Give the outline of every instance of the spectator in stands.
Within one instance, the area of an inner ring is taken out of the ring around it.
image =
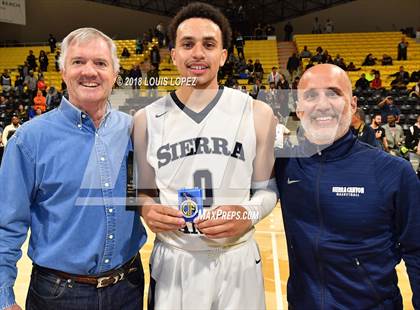
[[[365,90],[369,88],[369,82],[366,78],[365,73],[362,73],[359,79],[357,81],[356,80],[355,87],[361,90]]]
[[[389,65],[393,65],[393,61],[392,57],[387,54],[383,54],[383,56],[381,62],[383,66]]]
[[[15,91],[18,96],[21,96],[23,94],[24,80],[24,79],[22,75],[18,75],[15,80],[15,84],[14,85],[15,87]]]
[[[411,96],[409,97],[415,97],[420,98],[420,81],[418,81],[413,87],[409,95]]]
[[[301,65],[301,61],[299,57],[298,57],[296,53],[293,53],[291,57],[290,56],[287,63],[287,67],[286,67],[290,75],[290,76],[292,80],[297,73]]]
[[[238,57],[241,57],[241,54],[243,58],[245,58],[244,53],[244,49],[245,41],[243,37],[239,31],[235,39],[234,44],[237,50],[237,53]]]
[[[376,65],[376,61],[377,59],[373,57],[373,56],[370,52],[366,57],[363,63],[362,62],[362,66],[372,66]]]
[[[333,24],[332,20],[328,19],[326,20],[325,29],[325,33],[333,33],[334,31],[334,22]]]
[[[126,48],[128,47],[124,47],[122,52],[121,55],[122,58],[129,58],[131,54],[130,53],[128,49]]]
[[[331,55],[327,54],[325,57],[325,60],[323,60],[323,63],[332,64],[334,64],[334,61]]]
[[[416,71],[413,71],[410,77],[410,82],[416,82],[420,81],[420,70]]]
[[[278,68],[275,66],[272,67],[272,72],[268,75],[267,79],[267,83],[269,86],[271,82],[274,82],[276,86],[279,81],[280,77],[280,75],[277,70]]]
[[[232,88],[237,84],[237,82],[233,75],[234,74],[228,74],[224,84],[224,86]]]
[[[342,70],[346,71],[347,69],[346,63],[344,62],[344,58],[342,57],[341,56],[336,65],[342,69]]]
[[[385,135],[387,142],[389,152],[393,155],[401,156],[399,149],[401,147],[404,140],[404,133],[402,128],[400,125],[396,124],[396,116],[393,114],[388,114],[387,117],[387,124],[384,125],[383,128],[385,131]]]
[[[293,26],[292,25],[290,21],[288,21],[284,27],[285,37],[284,36],[284,41],[292,41]]]
[[[159,71],[159,67],[161,59],[160,52],[158,46],[154,45],[152,49],[150,55],[150,60],[151,64],[155,67],[155,70]]]
[[[306,58],[310,58],[312,57],[312,53],[308,50],[307,46],[305,45],[303,49],[300,54],[300,57],[301,59]]]
[[[337,54],[333,61],[333,65],[334,63],[336,66],[339,61],[341,57],[340,54]]]
[[[234,71],[234,66],[233,62],[228,59],[225,63],[222,68],[222,71],[223,73],[221,77],[223,78],[225,76],[232,75],[233,77]]]
[[[136,39],[136,43],[135,52],[137,54],[142,54],[144,50],[143,45],[142,39],[140,37]]]
[[[140,65],[136,64],[138,65],[132,65],[132,67],[129,74],[130,79],[133,79],[132,89],[138,89],[140,88],[140,84],[139,82],[142,77],[142,73],[140,67]]]
[[[267,26],[265,28],[265,34],[268,36],[274,36],[275,34],[275,29],[271,24],[267,24]]]
[[[300,79],[301,78],[297,76],[294,80],[291,87],[292,91],[292,95],[293,101],[292,106],[293,104],[293,108],[296,108],[297,99],[297,90]]]
[[[288,89],[290,88],[289,85],[288,81],[286,79],[284,74],[280,73],[279,76],[279,80],[276,85],[276,88],[281,89]]]
[[[262,64],[261,64],[259,59],[256,59],[254,65],[254,69],[255,77],[259,79],[262,79],[264,72],[264,68],[263,70]]]
[[[245,85],[242,85],[240,89],[240,91],[246,94],[248,94],[248,91]]]
[[[314,34],[318,34],[322,33],[322,28],[321,24],[318,19],[318,17],[315,17],[314,22],[312,28],[312,33]]]
[[[387,123],[387,115],[392,114],[396,116],[397,117],[399,116],[401,112],[400,111],[394,104],[394,100],[392,96],[388,96],[386,97],[378,103],[378,106],[380,109],[381,114],[382,118],[382,123]]]
[[[420,139],[420,115],[417,115],[417,120],[415,124],[409,127],[405,141],[405,146],[416,153],[418,150],[418,146]]]
[[[365,115],[362,109],[361,108],[357,108],[355,112],[352,116],[351,123],[351,129],[352,133],[356,136],[358,140],[376,147],[378,146],[376,141],[375,134],[373,130],[370,126],[365,124]]]
[[[147,73],[148,96],[149,97],[157,97],[158,95],[158,88],[159,72],[155,65],[153,64],[150,65],[150,69]]]
[[[20,126],[20,122],[19,117],[15,114],[12,115],[11,124],[5,127],[2,134],[2,143],[5,148],[6,146],[8,141],[15,132]]]
[[[247,64],[247,68],[248,74],[252,73],[254,71],[254,67],[252,59],[249,59]]]
[[[29,68],[29,70],[33,70],[34,71],[37,67],[37,65],[35,55],[34,55],[32,50],[29,50],[29,55],[28,55],[26,60],[28,64]]]
[[[420,158],[420,115],[418,115],[417,118],[417,122],[413,125],[409,127],[405,141],[405,146],[410,150],[409,155],[409,159],[412,164],[412,165],[418,176],[420,179],[420,164],[419,166]]]
[[[238,60],[236,64],[236,69],[235,67],[236,72],[240,79],[244,79],[248,78],[247,67],[247,63],[246,65],[245,58],[241,55],[239,55]]]
[[[320,62],[322,62],[324,57],[323,52],[323,51],[322,47],[317,47],[316,51],[316,55],[315,55],[310,59],[314,62],[322,63]]]
[[[408,72],[404,70],[404,66],[400,66],[399,71],[395,73],[390,75],[390,77],[394,77],[396,78],[392,81],[391,82],[391,86],[398,88],[405,88],[405,86],[409,83],[410,79],[410,76]]]
[[[155,30],[155,35],[158,39],[159,48],[162,48],[164,44],[163,45],[165,36],[165,30],[162,22],[160,22],[156,25]]]
[[[28,115],[26,110],[23,104],[19,104],[17,111],[16,109],[16,114],[22,123],[28,120]]]
[[[264,102],[267,102],[266,96],[267,92],[266,86],[265,85],[261,85],[260,90],[258,94],[258,95],[257,99]]]
[[[254,30],[254,36],[255,36],[257,40],[259,40],[263,39],[263,30],[260,23],[259,22]]]
[[[52,34],[49,34],[48,45],[49,43],[50,49],[50,53],[53,54],[55,52],[57,40],[55,38]]]
[[[251,96],[255,99],[257,99],[258,95],[260,91],[261,85],[261,81],[260,79],[256,79],[254,84],[252,85],[252,89],[250,93]]]
[[[328,60],[331,62],[329,63],[333,63],[333,59],[332,58],[329,54],[328,50],[325,50],[322,54],[322,58],[321,63],[327,63],[327,59]]]
[[[348,66],[347,65],[347,70],[345,71],[360,71],[361,69],[360,67],[358,68],[357,69],[353,62],[350,62]]]
[[[275,147],[282,149],[283,148],[285,143],[287,143],[288,139],[287,139],[290,134],[291,133],[289,129],[279,121],[279,117],[277,116],[275,116],[275,118],[277,122],[276,128]]]
[[[34,76],[34,73],[31,69],[29,72],[29,75],[25,77],[24,83],[28,88],[30,99],[33,99],[35,96],[37,92],[37,80]]]
[[[371,88],[374,89],[382,89],[382,81],[380,77],[380,73],[379,71],[375,71],[374,78],[371,83]]]
[[[57,51],[54,57],[55,59],[55,68],[57,72],[61,71],[59,69],[59,65],[60,51]]]
[[[46,96],[45,98],[40,90],[39,90],[33,100],[34,104],[34,110],[40,108],[42,112],[45,112],[46,110]]]
[[[290,90],[289,92],[290,87],[288,82],[286,79],[284,74],[280,73],[280,78],[278,83],[276,86],[279,90],[278,95],[279,105],[278,115],[280,115],[283,117],[287,117],[289,114],[289,96]]]
[[[276,87],[275,83],[270,81],[269,88],[265,94],[266,103],[270,105],[273,110],[274,113],[277,114],[278,110],[279,112],[280,106],[279,91]]]
[[[313,60],[311,59],[307,65],[306,64],[305,71],[310,68],[314,66]]]
[[[375,113],[372,119],[370,127],[372,128],[375,133],[375,137],[378,145],[379,145],[381,149],[387,151],[388,153],[388,148],[387,141],[385,135],[385,131],[381,126],[382,122],[382,118],[381,113]]]
[[[405,37],[402,37],[401,41],[398,45],[397,47],[398,53],[398,60],[407,60],[407,51],[409,43],[406,41]]]
[[[24,78],[28,75],[29,75],[29,73],[30,69],[27,61],[24,61],[24,66],[23,64],[21,74]]]
[[[12,82],[11,78],[7,69],[5,69],[0,77],[0,84],[2,87],[2,91],[4,92],[8,92],[10,91],[12,86]]]
[[[47,109],[50,110],[59,106],[62,97],[60,93],[59,94],[57,90],[54,86],[50,86],[52,87],[49,87],[46,98],[46,101]]]
[[[39,59],[40,68],[41,72],[45,72],[48,71],[48,58],[44,50],[41,50],[39,56],[38,61]]]
[[[45,80],[43,76],[40,76],[37,82],[37,89],[41,91],[44,97],[45,95],[46,97],[46,92],[47,86],[45,82]]]
[[[42,107],[36,107],[38,108],[34,109],[35,110],[35,114],[34,117],[37,117],[42,115],[43,113],[42,109],[40,108]]]

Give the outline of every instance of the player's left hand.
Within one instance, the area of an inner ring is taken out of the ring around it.
[[[225,206],[220,206],[207,213],[202,217],[197,218],[194,222],[196,226],[206,237],[215,239],[240,236],[247,232],[252,226],[252,222],[247,215],[247,211],[244,207],[237,205],[223,205]]]

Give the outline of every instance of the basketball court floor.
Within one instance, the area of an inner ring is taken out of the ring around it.
[[[262,257],[262,261],[265,281],[265,289],[267,309],[272,310],[278,310],[287,309],[286,286],[289,273],[288,266],[287,249],[284,230],[281,215],[281,211],[278,205],[271,215],[257,225],[255,237],[259,245]],[[27,290],[29,283],[31,268],[31,263],[29,259],[26,255],[27,249],[27,241],[23,248],[23,256],[18,265],[19,273],[15,287],[15,291],[17,302],[24,307]],[[413,309],[411,301],[412,295],[407,275],[405,269],[404,262],[397,267],[398,272],[399,284],[403,295],[404,303],[404,309]],[[142,249],[141,253],[145,274],[146,287],[145,290],[145,302],[147,299],[147,288],[149,281],[149,271],[148,266],[149,258],[153,245],[154,235],[149,230],[148,241]]]

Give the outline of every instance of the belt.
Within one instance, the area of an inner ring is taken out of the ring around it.
[[[107,272],[96,276],[91,276],[79,275],[67,273],[60,271],[39,266],[34,264],[33,269],[37,271],[48,273],[52,274],[60,278],[66,279],[70,279],[77,283],[88,284],[96,286],[96,288],[103,288],[115,284],[120,281],[125,279],[127,275],[134,272],[138,270],[140,264],[134,265],[134,263],[140,261],[140,256],[138,252],[134,257],[121,267]]]

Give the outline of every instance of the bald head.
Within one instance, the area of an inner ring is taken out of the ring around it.
[[[335,87],[341,89],[350,99],[352,96],[352,85],[350,80],[347,74],[344,70],[337,66],[332,64],[318,64],[306,70],[302,76],[298,85],[298,89],[308,89],[313,87],[318,88],[324,88]]]

